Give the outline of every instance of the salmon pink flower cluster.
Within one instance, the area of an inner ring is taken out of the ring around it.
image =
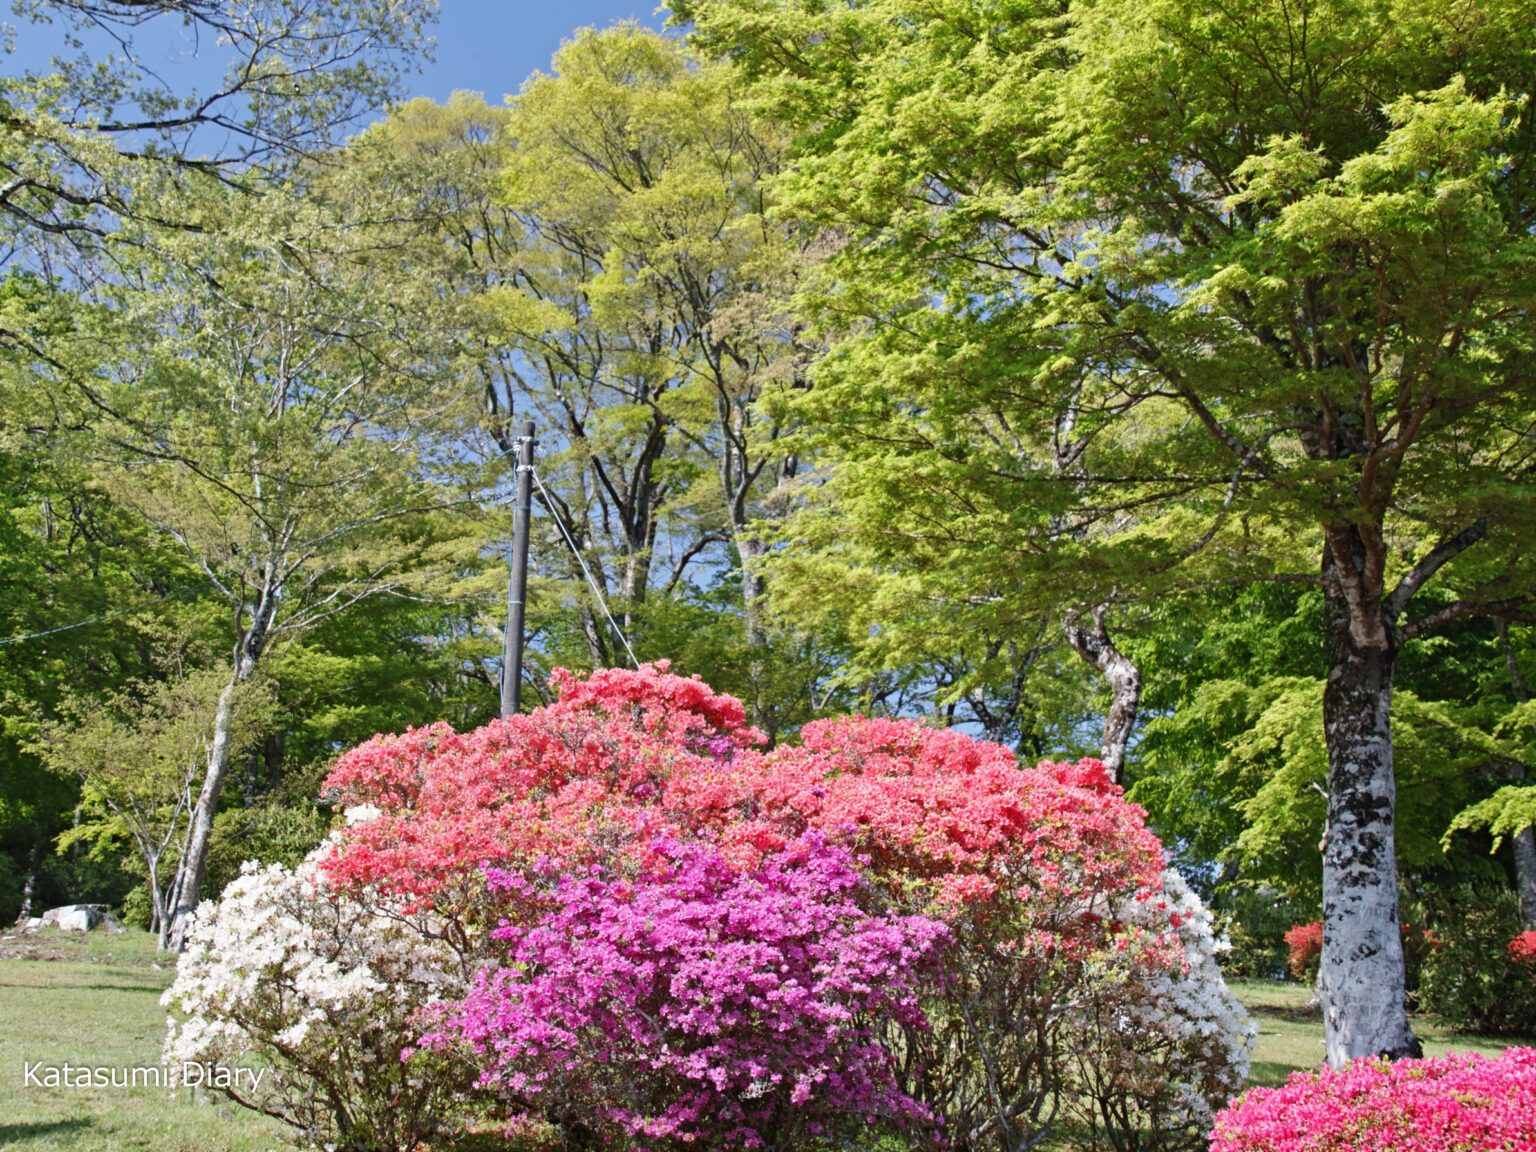
[[[420,926],[463,982],[415,1014],[402,1059],[471,1068],[502,1126],[629,1148],[872,1146],[888,1136],[910,1147],[1030,1147],[1058,1119],[1119,1145],[1195,1149],[1246,1073],[1252,1031],[1217,970],[1210,916],[1166,864],[1158,841],[1097,760],[1023,766],[1009,749],[908,721],[851,717],[808,723],[795,741],[769,750],[737,701],[659,664],[579,678],[557,672],[553,704],[461,734],[442,724],[376,738],[341,757],[325,786],[346,815],[321,863],[334,900],[389,901],[399,924]]]
[[[1294,1073],[1284,1088],[1254,1090],[1217,1118],[1210,1152],[1364,1152],[1385,1149],[1404,1152],[1536,1152],[1536,1049],[1512,1048],[1493,1060],[1477,1055],[1451,1055],[1437,1059],[1388,1062],[1363,1059],[1339,1071],[1324,1070],[1316,1074]]]

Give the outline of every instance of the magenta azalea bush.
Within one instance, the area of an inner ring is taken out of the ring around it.
[[[933,1127],[933,1116],[896,1089],[888,1053],[871,1036],[871,1021],[890,1015],[921,1022],[916,976],[931,964],[949,932],[937,919],[872,911],[875,894],[849,852],[812,834],[743,872],[710,846],[660,842],[653,846],[661,862],[646,872],[627,877],[594,867],[581,876],[489,870],[489,883],[523,902],[549,902],[550,912],[533,926],[505,924],[493,934],[508,944],[510,966],[486,971],[425,1044],[468,1043],[483,1058],[481,1085],[497,1089],[513,1109],[556,1119],[570,1141],[659,1139],[715,1148],[763,1146],[763,1133],[785,1147],[878,1118],[905,1127]]]
[[[1536,1050],[1513,1047],[1494,1060],[1475,1055],[1452,1055],[1437,1059],[1389,1063],[1371,1060],[1358,1061],[1343,1070],[1293,1074],[1285,1087],[1275,1090],[1255,1089],[1217,1117],[1210,1152],[1497,1152],[1536,1152]]]

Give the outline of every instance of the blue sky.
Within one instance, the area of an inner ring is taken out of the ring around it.
[[[535,69],[548,70],[550,58],[563,39],[580,26],[604,27],[626,17],[659,29],[663,18],[654,14],[656,0],[569,0],[554,3],[531,0],[441,0],[442,14],[436,30],[436,61],[414,80],[415,93],[442,102],[457,88],[483,92],[489,102],[498,104],[502,96],[517,91],[525,77]]]
[[[410,95],[426,96],[442,102],[457,88],[482,92],[491,104],[516,91],[533,70],[548,70],[552,53],[580,26],[604,27],[627,17],[659,29],[664,18],[656,14],[654,0],[441,0],[441,16],[432,32],[436,39],[435,62],[425,65],[421,74],[409,78]],[[197,54],[176,20],[156,20],[137,33],[134,44],[139,58],[180,92],[193,88],[206,92],[219,80],[228,61],[226,52],[207,42]],[[46,69],[49,57],[63,50],[61,25],[34,24],[14,17],[9,20],[17,35],[16,51],[10,58],[0,54],[0,70]],[[86,36],[89,47],[99,53],[107,43],[98,37]]]

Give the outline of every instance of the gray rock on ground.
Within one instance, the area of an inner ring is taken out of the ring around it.
[[[104,904],[74,904],[47,910],[35,924],[39,927],[52,923],[64,931],[88,932],[101,924],[114,933],[125,931],[109,910],[109,906]]]

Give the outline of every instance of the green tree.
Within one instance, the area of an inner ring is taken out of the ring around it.
[[[613,577],[601,561],[595,569],[623,607],[627,626],[649,593],[660,539],[665,539],[670,562],[659,578],[674,589],[694,560],[725,543],[733,547],[744,570],[745,627],[751,643],[766,639],[759,617],[761,541],[750,526],[766,495],[795,472],[795,459],[774,446],[779,428],[757,403],[765,391],[793,389],[801,357],[783,310],[802,255],[790,232],[765,220],[763,178],[775,168],[781,143],[736,103],[728,72],[692,61],[683,45],[628,24],[604,32],[582,31],[554,59],[554,75],[532,77],[512,103],[503,131],[512,142],[499,177],[498,198],[517,222],[517,272],[494,298],[503,329],[527,366],[532,402],[563,452],[549,466],[570,476],[550,505],[585,548],[597,543],[596,520],[615,526]],[[606,663],[606,649],[594,633],[591,658]]]
[[[145,261],[135,281],[114,286],[69,338],[51,340],[40,383],[51,390],[55,425],[81,427],[76,449],[95,458],[96,482],[154,532],[175,544],[222,612],[230,651],[178,879],[168,939],[179,948],[187,917],[198,902],[223,787],[242,749],[234,721],[237,698],[276,648],[376,595],[439,592],[475,561],[473,525],[452,525],[436,511],[471,499],[473,479],[437,445],[442,358],[431,355],[431,312],[392,259],[397,241],[375,196],[316,179],[301,189],[304,195],[218,196],[199,205],[206,230],[173,246],[174,261]]]
[[[1166,594],[1170,588],[1267,580],[1305,583],[1321,589],[1328,821],[1322,885],[1325,931],[1322,977],[1329,1062],[1417,1049],[1404,1014],[1396,874],[1391,693],[1399,652],[1463,616],[1522,613],[1529,600],[1533,508],[1525,475],[1532,382],[1531,114],[1525,101],[1536,62],[1521,31],[1531,15],[1522,4],[1364,3],[1199,5],[1180,0],[1072,4],[877,1],[845,7],[701,0],[678,11],[761,79],[761,100],[803,130],[802,153],[779,193],[790,210],[851,232],[809,304],[842,339],[820,368],[803,414],[825,424],[838,453],[837,496],[904,488],[906,517],[876,526],[852,516],[852,531],[907,531],[914,568],[943,565],[976,596],[1070,587],[1091,604]],[[1429,607],[1419,592],[1444,571],[1459,598]],[[1066,443],[1072,468],[1040,467]]]
[[[486,458],[512,454],[516,426],[533,417],[540,437],[541,517],[536,517],[535,590],[544,606],[533,618],[549,621],[562,589],[576,588],[574,628],[545,629],[537,640],[546,654],[598,667],[624,657],[585,589],[584,559],[623,629],[643,649],[647,630],[669,631],[669,619],[690,613],[722,568],[740,569],[741,610],[731,611],[756,672],[740,685],[759,722],[776,729],[771,624],[763,612],[760,517],[776,515],[799,460],[779,443],[784,409],[761,401],[802,387],[807,345],[786,307],[792,286],[818,253],[793,230],[766,220],[763,178],[776,167],[782,140],[738,105],[729,71],[694,60],[682,44],[626,24],[605,31],[581,30],[555,57],[551,75],[534,75],[503,111],[460,93],[445,107],[414,100],[371,133],[384,180],[438,220],[437,266],[463,307],[457,354],[473,389]]]
[[[13,10],[27,22],[7,38],[4,51],[10,57],[18,36],[39,45],[53,39],[59,50],[47,69],[0,75],[0,233],[25,251],[61,240],[84,251],[97,251],[120,224],[186,227],[173,196],[146,194],[158,186],[216,181],[253,186],[337,139],[350,126],[391,99],[426,45],[424,27],[436,15],[436,0],[257,0],[252,4],[223,0],[18,0]],[[227,54],[228,70],[213,91],[176,91],[145,61],[153,58],[134,37],[156,42],[164,35],[182,35]]]

